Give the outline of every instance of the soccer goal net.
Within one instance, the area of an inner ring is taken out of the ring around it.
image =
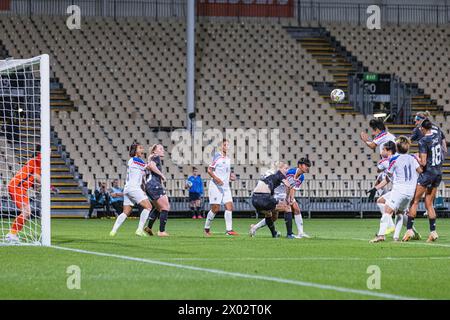
[[[34,58],[21,60],[0,60],[0,208],[0,244],[25,244],[50,245],[50,113],[50,101],[49,59],[48,55],[42,55]]]

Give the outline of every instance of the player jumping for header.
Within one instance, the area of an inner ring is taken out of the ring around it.
[[[412,239],[414,234],[412,229],[417,212],[419,201],[425,192],[425,205],[428,215],[429,220],[430,232],[427,242],[432,242],[438,240],[438,235],[436,231],[436,213],[434,209],[433,204],[440,183],[442,179],[442,166],[444,155],[442,148],[442,134],[437,130],[433,130],[433,125],[430,120],[426,119],[421,123],[421,129],[423,136],[419,141],[419,163],[424,169],[418,180],[413,202],[408,215],[408,220],[407,231],[403,237],[403,241],[408,241]]]

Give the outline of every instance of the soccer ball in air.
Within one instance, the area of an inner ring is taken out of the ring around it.
[[[345,97],[345,93],[340,89],[335,89],[331,92],[330,97],[333,102],[339,102],[343,101]]]

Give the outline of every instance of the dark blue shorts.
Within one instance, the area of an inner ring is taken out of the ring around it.
[[[145,187],[146,194],[147,194],[151,201],[156,201],[161,197],[165,195],[166,195],[165,189],[164,188],[161,184],[157,183],[147,183]]]
[[[437,188],[440,184],[442,180],[442,173],[425,172],[421,174],[420,173],[417,183],[422,186],[428,188]]]
[[[278,202],[271,194],[265,193],[254,193],[252,196],[252,203],[256,210],[257,211],[271,211],[275,209]]]
[[[189,192],[189,199],[190,203],[192,201],[200,200],[201,198],[201,194],[199,193],[193,192]]]

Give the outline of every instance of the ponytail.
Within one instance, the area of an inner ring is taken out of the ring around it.
[[[158,144],[156,144],[152,145],[152,146],[149,151],[150,151],[150,154],[153,154],[158,146]]]
[[[421,120],[422,120],[422,121],[430,118],[431,114],[429,111],[420,111],[416,113],[416,121]]]
[[[135,157],[137,149],[137,148],[140,144],[136,142],[134,142],[129,148],[129,156],[131,157]]]

